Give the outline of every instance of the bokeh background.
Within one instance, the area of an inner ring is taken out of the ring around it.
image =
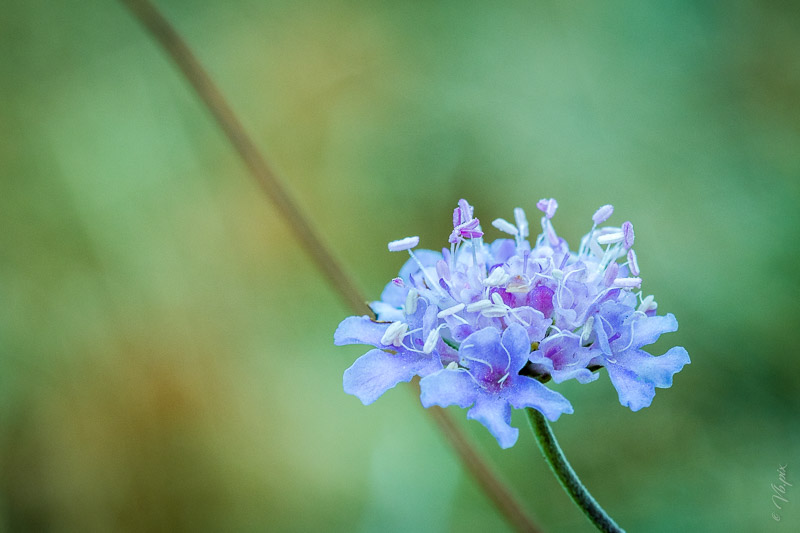
[[[800,526],[800,363],[797,340],[800,323],[800,6],[791,2],[510,2],[477,6],[462,2],[297,2],[162,0],[156,2],[192,45],[291,192],[366,294],[375,299],[404,260],[386,251],[386,241],[418,233],[424,246],[441,247],[457,199],[467,197],[485,223],[522,205],[533,215],[536,199],[553,196],[561,202],[555,227],[574,244],[588,229],[592,212],[603,203],[616,204],[615,221],[634,220],[645,291],[680,320],[680,331],[661,338],[653,353],[683,344],[693,358],[669,390],[660,390],[652,406],[635,414],[620,406],[606,375],[592,385],[561,384],[576,410],[553,425],[573,465],[600,502],[629,531],[797,531]],[[341,391],[341,374],[365,348],[332,346],[332,332],[348,312],[303,253],[197,99],[149,36],[115,1],[6,0],[0,23],[0,531],[505,531],[509,528],[477,489],[407,387],[398,387],[367,408]],[[592,531],[550,475],[520,414],[521,439],[513,449],[501,451],[486,430],[453,407],[453,414],[549,531]],[[771,497],[778,464],[788,464],[789,500],[775,523]]]

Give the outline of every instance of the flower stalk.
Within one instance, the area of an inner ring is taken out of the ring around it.
[[[538,444],[545,458],[557,479],[573,501],[584,513],[591,522],[601,531],[609,533],[625,533],[600,506],[582,483],[570,465],[559,445],[546,418],[537,409],[527,408],[526,410],[531,427],[537,439]]]

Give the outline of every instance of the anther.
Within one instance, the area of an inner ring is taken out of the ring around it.
[[[509,309],[506,305],[502,304],[496,304],[482,310],[480,315],[490,318],[495,318],[504,317],[508,315]]]
[[[480,300],[476,302],[470,304],[466,306],[466,312],[472,312],[481,311],[490,307],[493,305],[491,301],[484,299],[486,300]]]
[[[640,312],[645,313],[650,310],[657,308],[657,304],[655,303],[653,295],[649,295],[643,299],[641,304],[638,306],[637,311]]]
[[[621,228],[624,235],[623,241],[625,249],[629,249],[633,246],[635,234],[634,233],[633,225],[629,220],[623,223]]]
[[[483,280],[483,284],[488,287],[496,287],[504,285],[510,278],[510,275],[506,273],[504,269],[500,266],[495,268],[485,280]]]
[[[529,234],[529,227],[527,219],[524,210],[518,207],[514,209],[515,221],[519,230],[519,234],[522,239],[526,238]]]
[[[423,353],[430,354],[433,350],[439,338],[439,331],[443,325],[440,326],[432,330],[428,335],[424,344],[423,349]]]
[[[599,259],[600,259],[604,256],[604,252],[595,239],[589,239],[589,248],[594,255]]]
[[[406,315],[412,315],[416,312],[419,295],[418,291],[414,288],[410,288],[406,298],[405,307],[405,311]]]
[[[387,329],[381,339],[381,344],[386,345],[393,345],[397,347],[402,346],[402,340],[408,330],[408,326],[405,322],[397,321],[391,324]]]
[[[625,237],[625,233],[621,232],[616,232],[604,234],[597,237],[598,244],[603,245],[618,243],[623,241]]]
[[[614,280],[613,285],[619,288],[640,288],[642,281],[642,279],[638,277],[630,277],[628,278],[618,278]]]
[[[440,279],[449,280],[451,276],[450,269],[446,261],[440,259],[436,264],[436,272]]]
[[[441,319],[459,312],[466,307],[464,303],[461,303],[441,311],[436,316]]]
[[[559,240],[556,234],[552,224],[547,217],[542,217],[542,227],[544,232],[551,247],[555,247],[559,244]]]
[[[415,247],[419,244],[419,236],[413,236],[411,237],[406,237],[406,238],[394,241],[388,243],[388,247],[389,251],[393,252],[409,250]]]
[[[587,320],[585,324],[582,332],[580,342],[582,346],[587,343],[592,331],[593,326],[595,318],[594,316],[590,316]]]
[[[538,209],[542,211],[545,215],[548,220],[553,217],[558,207],[558,202],[553,198],[548,199],[542,199],[536,204]]]
[[[619,272],[619,264],[615,262],[611,262],[607,267],[604,276],[604,285],[608,287],[612,285],[615,281]]]
[[[517,236],[519,233],[519,229],[507,221],[501,218],[493,220],[492,225],[499,230],[514,236]]]
[[[595,225],[598,225],[608,220],[613,213],[614,209],[612,205],[606,204],[598,209],[593,215],[592,219]]]
[[[632,248],[627,252],[628,265],[631,273],[635,276],[639,276],[640,272],[637,260],[636,254]]]

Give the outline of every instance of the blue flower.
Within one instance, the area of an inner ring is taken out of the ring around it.
[[[522,208],[514,209],[514,222],[496,218],[491,225],[508,236],[487,244],[473,207],[462,198],[453,214],[453,228],[448,239],[449,247],[440,251],[414,250],[420,238],[408,237],[388,243],[391,252],[407,252],[410,256],[396,277],[386,285],[379,300],[370,304],[378,320],[355,316],[343,320],[335,334],[335,344],[366,344],[374,347],[344,373],[344,389],[368,405],[399,382],[421,377],[423,404],[472,406],[467,416],[484,424],[505,448],[515,443],[518,431],[509,425],[511,407],[535,407],[552,420],[572,409],[567,400],[542,384],[551,379],[557,384],[572,378],[583,384],[598,379],[598,369],[606,367],[621,403],[635,411],[651,404],[656,388],[670,387],[674,375],[690,362],[686,350],[678,346],[655,358],[641,349],[664,333],[678,329],[674,315],[658,316],[654,296],[643,296],[638,258],[633,248],[635,236],[632,222],[601,227],[615,211],[611,205],[604,205],[593,214],[591,228],[574,251],[557,233],[552,221],[559,204],[553,199],[542,199],[536,204],[541,213],[541,234],[530,242],[528,220]]]
[[[613,384],[618,393],[620,402],[635,412],[650,405],[655,395],[655,387],[666,388],[671,386],[673,375],[681,370],[690,360],[687,351],[681,347],[673,347],[661,356],[655,357],[640,349],[644,346],[654,343],[662,333],[672,332],[678,330],[678,322],[671,313],[664,316],[648,316],[641,310],[635,310],[629,297],[619,302],[608,302],[603,305],[597,315],[594,325],[597,341],[596,346],[592,351],[597,354],[591,363],[605,366]]]
[[[511,324],[502,334],[494,327],[483,328],[467,337],[461,345],[459,354],[463,367],[453,364],[420,380],[422,403],[424,407],[457,405],[464,408],[474,405],[467,413],[467,418],[479,421],[493,434],[502,448],[513,446],[517,440],[519,429],[510,426],[511,407],[518,409],[531,407],[540,411],[551,420],[555,420],[563,413],[573,413],[572,406],[563,396],[530,377],[518,374],[528,361],[530,353],[529,336],[520,324]]]

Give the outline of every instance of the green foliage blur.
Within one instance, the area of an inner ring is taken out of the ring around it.
[[[659,390],[652,406],[635,414],[621,407],[604,371],[598,383],[557,385],[576,409],[553,425],[574,467],[598,500],[628,531],[800,531],[800,362],[796,338],[800,317],[800,5],[788,2],[402,2],[158,0],[157,4],[194,48],[297,201],[369,297],[376,299],[404,260],[384,247],[388,240],[419,234],[424,248],[444,245],[456,201],[467,197],[493,238],[488,222],[521,205],[533,215],[538,198],[557,197],[556,229],[575,245],[596,207],[613,202],[616,222],[634,221],[645,292],[655,294],[661,311],[677,315],[681,330],[661,338],[653,353],[683,344],[693,358],[669,390]],[[348,312],[307,259],[184,80],[149,36],[116,1],[8,0],[0,16],[0,532],[25,531],[507,531],[508,527],[468,476],[406,386],[396,388],[368,408],[341,391],[341,374],[365,348],[332,346],[332,331]],[[519,412],[513,422],[524,430],[516,447],[502,452],[485,429],[451,407],[459,422],[549,531],[585,532],[593,530],[550,475]],[[771,499],[778,464],[788,464],[789,493],[777,524]]]

